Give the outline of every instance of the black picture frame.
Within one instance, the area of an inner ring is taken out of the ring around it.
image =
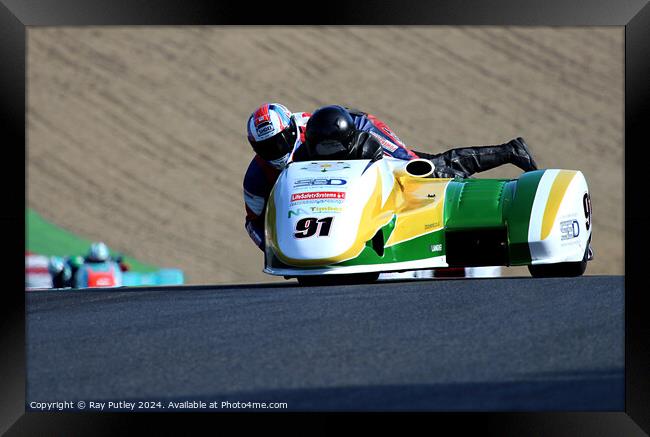
[[[13,434],[112,434],[125,428],[123,414],[73,413],[25,413],[25,296],[20,291],[24,278],[22,263],[25,244],[25,201],[15,180],[24,177],[27,184],[25,152],[26,142],[26,30],[27,26],[140,25],[318,24],[542,25],[547,26],[601,25],[625,26],[625,354],[625,411],[607,413],[478,413],[436,414],[437,424],[441,420],[457,430],[470,425],[484,434],[515,435],[639,435],[650,431],[650,346],[650,324],[643,314],[646,310],[644,271],[647,258],[649,213],[645,207],[644,163],[648,161],[647,127],[649,123],[650,89],[650,7],[645,0],[584,0],[575,2],[522,0],[474,1],[461,0],[428,2],[412,0],[368,3],[362,2],[344,2],[345,7],[322,7],[315,3],[315,13],[303,9],[271,8],[263,15],[251,15],[249,5],[242,2],[147,0],[135,1],[119,0],[0,0],[0,125],[4,128],[2,144],[11,159],[0,176],[4,192],[0,223],[12,231],[1,240],[5,242],[3,250],[9,257],[3,268],[7,282],[2,293],[1,339],[3,392],[0,404],[0,430]],[[156,414],[155,420],[164,426],[169,422]],[[152,415],[131,415],[125,420],[132,421],[134,416],[153,418]],[[614,170],[603,163],[603,174]],[[184,418],[195,420],[196,414],[183,414]]]

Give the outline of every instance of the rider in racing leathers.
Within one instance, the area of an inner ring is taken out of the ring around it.
[[[52,278],[52,288],[65,288],[71,286],[71,281],[72,275],[70,267],[65,259],[61,257],[57,256],[53,256],[49,258],[48,266],[48,270]]]
[[[73,275],[71,282],[74,286],[78,288],[87,286],[87,276],[88,272],[82,267],[95,265],[102,266],[114,266],[120,270],[114,273],[121,276],[121,273],[129,270],[128,266],[124,263],[122,255],[111,256],[108,246],[103,242],[93,242],[89,248],[87,253],[81,260],[76,269],[78,274]]]
[[[249,165],[243,183],[246,212],[246,229],[250,237],[260,249],[264,250],[264,212],[270,192],[281,171],[289,160],[292,151],[296,145],[295,155],[303,159],[312,159],[308,156],[321,144],[325,145],[327,150],[320,150],[319,155],[328,154],[333,159],[342,159],[353,150],[359,155],[378,149],[385,155],[404,160],[423,158],[431,160],[435,167],[434,177],[468,177],[477,172],[488,170],[510,162],[527,172],[538,168],[521,137],[500,145],[457,148],[438,154],[430,154],[409,150],[387,125],[372,114],[335,105],[320,108],[312,114],[304,112],[292,113],[283,105],[269,102],[259,107],[249,118],[247,124],[248,139],[256,154]],[[332,140],[340,144],[331,148]]]

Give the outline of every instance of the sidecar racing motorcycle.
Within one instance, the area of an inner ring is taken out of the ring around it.
[[[379,160],[361,159],[338,161],[315,160],[289,163],[279,177],[271,193],[265,215],[265,273],[298,279],[302,285],[347,282],[367,282],[376,280],[380,273],[451,267],[498,266],[527,266],[533,277],[581,276],[592,256],[590,245],[593,228],[590,195],[585,176],[578,170],[546,169],[522,173],[517,179],[433,178],[434,164],[424,159],[404,161],[385,156]]]

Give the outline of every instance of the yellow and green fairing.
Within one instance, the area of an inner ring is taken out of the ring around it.
[[[528,233],[531,211],[537,188],[544,170],[525,173],[516,179],[482,179],[478,178],[460,179],[422,178],[401,173],[389,174],[383,173],[377,168],[378,175],[374,188],[363,209],[354,241],[348,249],[336,256],[325,258],[297,259],[286,256],[280,249],[277,238],[276,207],[272,191],[267,207],[266,220],[267,265],[272,268],[315,269],[390,264],[444,257],[446,250],[446,233],[480,229],[506,229],[508,242],[508,265],[525,265],[531,263],[531,255],[528,243]],[[382,204],[382,181],[383,177],[395,177],[395,182],[387,198]]]

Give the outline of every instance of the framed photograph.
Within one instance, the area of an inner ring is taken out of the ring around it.
[[[340,14],[327,8],[318,20],[273,12],[266,22],[247,23],[244,5],[159,3],[153,11],[140,4],[20,2],[4,0],[0,8],[2,107],[14,169],[25,158],[23,204],[12,174],[3,222],[17,230],[8,237],[13,263],[25,252],[25,294],[7,287],[3,339],[9,385],[2,429],[10,434],[73,429],[76,423],[111,425],[111,412],[392,412],[463,413],[445,417],[454,426],[466,414],[494,433],[641,435],[650,429],[642,276],[648,214],[640,208],[648,101],[650,7],[639,1],[614,6],[595,0],[579,6],[499,2],[488,5],[445,3],[365,7],[355,2]]]

